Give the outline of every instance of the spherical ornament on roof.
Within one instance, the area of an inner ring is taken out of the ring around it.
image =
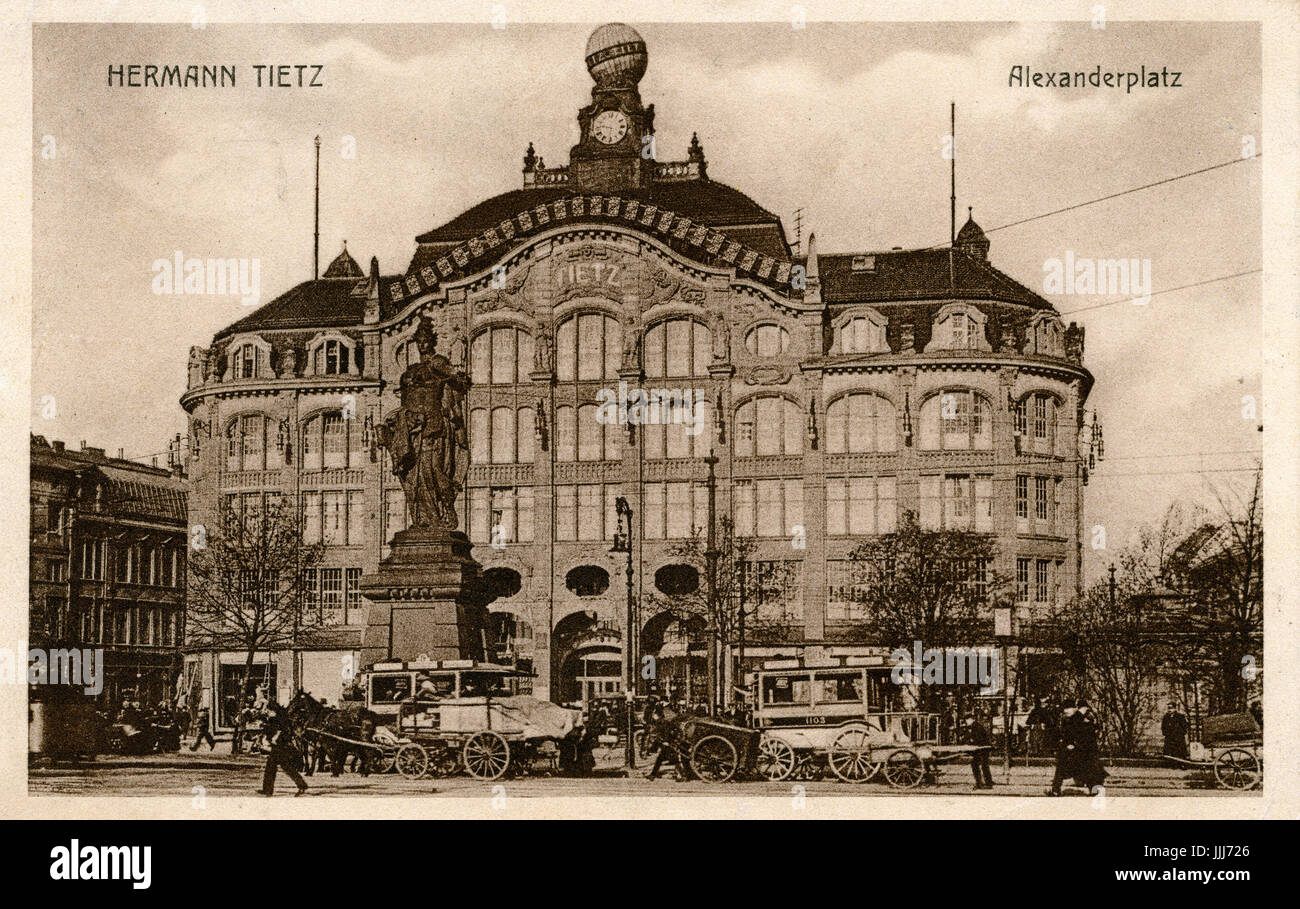
[[[589,37],[586,48],[586,63],[590,74],[599,86],[635,86],[645,73],[648,59],[646,44],[640,35],[632,28],[622,23],[610,23],[598,27]]]

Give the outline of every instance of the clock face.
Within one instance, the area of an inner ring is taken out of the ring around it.
[[[591,134],[599,141],[607,145],[612,145],[623,139],[627,132],[628,124],[626,117],[620,112],[615,110],[607,110],[596,117],[592,123]]]

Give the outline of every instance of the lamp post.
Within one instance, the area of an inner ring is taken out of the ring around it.
[[[708,468],[707,483],[707,503],[708,507],[705,556],[706,562],[707,629],[706,636],[708,647],[707,659],[708,691],[707,702],[710,716],[717,715],[718,669],[718,636],[717,567],[719,556],[716,533],[716,474],[717,456],[711,453],[704,460]],[[690,657],[688,648],[688,666]]]
[[[994,636],[1000,648],[1000,660],[1002,677],[1001,682],[1003,697],[1003,715],[1005,754],[1005,768],[1008,784],[1011,777],[1012,719],[1010,709],[1011,700],[1008,688],[1009,669],[1007,663],[1008,644],[1013,636],[1013,607],[1006,605],[994,606]]]
[[[635,625],[635,608],[633,587],[632,510],[625,497],[619,496],[614,503],[619,524],[615,534],[614,544],[610,551],[614,553],[626,553],[627,616],[624,646],[626,665],[625,763],[629,771],[635,768],[635,758],[633,710],[636,685],[636,663],[633,651],[633,637]]]

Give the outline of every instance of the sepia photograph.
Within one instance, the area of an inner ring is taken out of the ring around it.
[[[11,563],[29,571],[0,672],[28,720],[5,734],[11,797],[36,816],[213,816],[429,817],[531,810],[550,816],[878,817],[886,804],[912,817],[1259,817],[1282,811],[1283,766],[1265,768],[1265,728],[1295,736],[1294,666],[1272,637],[1294,612],[1294,384],[1272,384],[1296,334],[1295,285],[1267,285],[1270,232],[1284,270],[1294,261],[1294,122],[1265,127],[1268,91],[1281,92],[1293,122],[1295,81],[1271,79],[1264,17],[1137,16],[1103,3],[984,21],[972,6],[897,21],[884,9],[844,18],[831,9],[523,8],[500,2],[447,22],[434,10],[271,17],[185,4],[162,17],[83,10],[30,23],[30,323],[6,328],[31,350],[26,464],[11,458]],[[1265,167],[1285,165],[1291,182],[1271,201]],[[49,871],[78,876],[78,841]]]

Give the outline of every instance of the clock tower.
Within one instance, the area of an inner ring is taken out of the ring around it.
[[[648,188],[655,172],[653,137],[654,105],[642,105],[637,86],[645,71],[648,57],[645,42],[635,30],[620,22],[599,26],[590,36],[586,50],[586,65],[596,85],[592,88],[592,102],[578,113],[581,137],[570,153],[570,179],[580,190],[605,193]]]

